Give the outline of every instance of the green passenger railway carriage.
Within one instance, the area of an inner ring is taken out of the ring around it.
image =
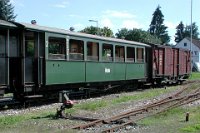
[[[90,88],[90,87],[102,89],[106,86],[115,85],[123,83],[133,83],[138,84],[139,82],[143,82],[147,80],[147,71],[146,50],[151,47],[146,44],[137,42],[92,35],[53,28],[41,26],[33,24],[10,22],[0,20],[0,77],[0,95],[10,92],[14,93],[14,97],[17,99],[22,99],[26,97],[37,95],[44,95],[48,93],[57,92],[61,90],[76,89],[83,87]]]

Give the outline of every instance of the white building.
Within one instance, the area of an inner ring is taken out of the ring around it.
[[[192,44],[189,42],[191,41],[189,37],[187,37],[185,38],[175,45],[175,47],[180,48],[187,49],[191,50],[192,56],[192,66],[197,65],[199,64],[200,66],[200,40],[194,39],[192,39]]]

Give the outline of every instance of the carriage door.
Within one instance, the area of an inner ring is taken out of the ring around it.
[[[34,80],[34,61],[35,45],[36,40],[35,37],[35,33],[30,31],[26,31],[28,32],[25,32],[25,60],[24,64],[25,70],[24,68],[25,73],[24,77],[25,87],[25,92],[29,92],[32,91],[35,85]]]
[[[3,94],[4,94],[4,90],[3,88],[7,86],[7,68],[6,70],[7,66],[6,53],[6,32],[8,31],[1,29],[0,30],[0,95]]]

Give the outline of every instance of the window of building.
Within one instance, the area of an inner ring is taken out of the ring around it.
[[[127,62],[135,62],[135,48],[133,47],[127,47],[127,60],[126,58]]]
[[[144,49],[142,48],[137,48],[137,62],[142,63],[140,62],[144,62]]]
[[[115,46],[115,61],[118,62],[124,62],[124,55],[125,51],[124,53],[124,47],[122,46]]]
[[[66,40],[65,38],[49,37],[49,59],[66,59]]]
[[[87,60],[90,61],[98,61],[99,59],[99,43],[93,42],[87,42]]]
[[[84,41],[80,40],[70,39],[69,42],[69,59],[72,60],[84,60]]]
[[[102,47],[102,60],[105,61],[113,61],[113,45],[109,44],[103,44]]]
[[[184,43],[184,46],[187,47],[187,43]]]

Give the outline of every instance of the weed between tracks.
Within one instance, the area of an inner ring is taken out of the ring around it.
[[[138,125],[148,127],[148,131],[144,131],[144,133],[148,132],[161,133],[175,133],[173,132],[180,133],[189,133],[187,132],[195,133],[199,133],[200,131],[200,106],[196,107],[194,107],[186,108],[180,107],[172,109],[157,115],[146,118],[138,122]],[[185,120],[185,116],[186,112],[189,112],[190,114],[189,122],[186,122]]]
[[[155,89],[145,90],[145,93],[142,92],[138,92],[134,95],[126,95],[113,98],[110,100],[103,99],[96,101],[88,102],[80,104],[77,104],[71,109],[66,110],[66,113],[68,113],[72,114],[76,112],[78,110],[95,111],[96,111],[103,108],[111,106],[117,106],[118,104],[127,102],[139,100],[150,99],[163,94],[168,93],[176,89],[176,87],[171,87],[167,89]]]
[[[196,80],[200,79],[200,72],[193,72],[190,76],[190,78],[188,79],[192,80]]]

